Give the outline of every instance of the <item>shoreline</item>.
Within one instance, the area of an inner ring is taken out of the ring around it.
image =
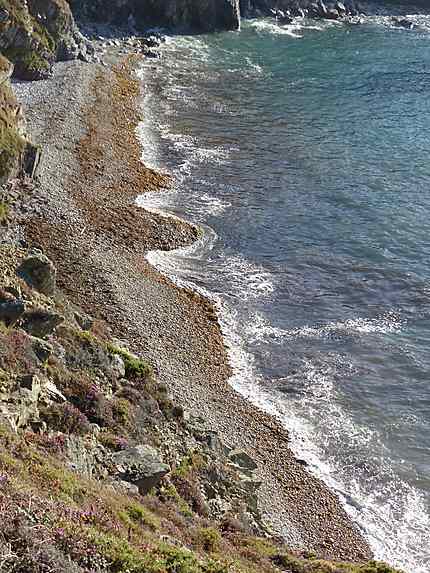
[[[191,244],[197,237],[197,230],[189,224],[146,212],[130,203],[145,190],[162,191],[167,179],[140,165],[140,146],[134,131],[138,117],[139,83],[130,77],[132,64],[107,70],[92,64],[70,63],[56,67],[61,73],[47,83],[24,86],[19,94],[29,120],[29,127],[35,141],[48,144],[42,162],[36,197],[23,222],[29,240],[42,246],[58,267],[60,287],[89,313],[107,321],[115,335],[128,341],[132,350],[138,352],[153,363],[160,379],[183,405],[206,419],[227,443],[247,450],[257,462],[262,483],[260,505],[266,518],[276,533],[284,535],[290,544],[298,544],[300,538],[306,548],[326,557],[360,561],[370,557],[369,547],[341,506],[337,496],[304,469],[288,448],[288,434],[275,419],[259,410],[234,390],[228,383],[231,372],[224,341],[212,303],[193,291],[179,288],[147,263],[144,256],[156,248],[167,250]],[[66,79],[77,93],[66,115],[56,113],[67,97],[59,88],[54,99],[56,109],[45,123],[43,109],[49,102],[46,93],[61,87]],[[61,141],[61,151],[56,155],[52,149]],[[263,511],[271,506],[271,515]]]

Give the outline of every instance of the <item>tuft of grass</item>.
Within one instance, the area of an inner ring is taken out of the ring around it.
[[[7,203],[3,202],[0,201],[0,224],[4,224],[7,220],[9,215],[9,206]]]
[[[152,374],[152,368],[147,362],[134,356],[126,350],[118,347],[111,343],[107,343],[106,347],[109,353],[120,356],[124,362],[125,368],[125,374],[128,379],[140,379],[147,380]]]
[[[205,527],[197,530],[196,539],[197,545],[202,547],[204,551],[210,552],[214,552],[218,550],[222,539],[221,535],[219,531],[213,527]]]
[[[146,526],[155,531],[160,528],[160,523],[156,516],[147,509],[140,504],[136,502],[132,502],[127,506],[123,512],[121,512],[122,519],[124,519],[126,524],[134,526],[137,525],[141,526],[142,525]]]

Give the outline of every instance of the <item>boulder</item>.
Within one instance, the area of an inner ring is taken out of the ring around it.
[[[48,403],[57,402],[66,402],[67,400],[66,398],[56,386],[52,381],[46,380],[42,386],[40,399]]]
[[[42,293],[48,296],[52,296],[55,292],[56,284],[56,269],[53,263],[38,249],[32,249],[27,256],[22,262],[17,271],[17,273],[29,286]]]
[[[229,458],[234,464],[242,469],[245,469],[250,471],[254,471],[259,467],[256,463],[245,451],[241,450],[234,450],[229,453]]]
[[[124,361],[119,355],[115,354],[114,353],[111,357],[111,366],[114,373],[117,378],[124,378],[125,376],[126,370]]]
[[[17,299],[13,299],[4,301],[0,299],[0,321],[4,322],[7,327],[13,327],[23,315],[25,311],[25,304],[23,300]]]
[[[39,309],[41,310],[36,310],[25,312],[22,318],[22,327],[24,331],[36,338],[43,338],[53,333],[57,327],[64,321],[64,317],[55,312],[49,310]]]
[[[41,148],[28,141],[26,141],[23,153],[22,164],[22,169],[24,173],[33,179],[35,176],[40,162],[41,154]]]
[[[94,323],[94,319],[92,317],[85,313],[81,311],[75,311],[74,313],[74,317],[80,328],[85,331],[89,331],[92,327]]]
[[[160,482],[161,479],[170,471],[170,467],[166,464],[162,462],[159,452],[149,445],[139,445],[116,453],[112,457],[115,468],[115,473],[120,480],[128,482],[138,487],[141,494],[143,495],[147,493]]]
[[[41,362],[45,362],[53,352],[53,347],[47,342],[39,338],[31,336],[33,337],[30,337],[32,349],[37,357]]]
[[[20,386],[18,390],[12,393],[8,398],[6,402],[0,402],[0,421],[6,424],[15,432],[22,428],[39,421],[38,403],[41,391],[41,384],[40,379],[36,376],[31,375],[22,378],[20,382]]]
[[[331,20],[335,20],[339,19],[340,15],[338,11],[336,9],[332,8],[330,8],[329,10],[328,8],[325,18]]]

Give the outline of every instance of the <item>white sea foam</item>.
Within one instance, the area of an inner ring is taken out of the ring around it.
[[[278,343],[282,343],[289,338],[330,338],[359,335],[374,334],[384,334],[400,332],[403,322],[399,314],[394,312],[388,312],[379,317],[371,319],[367,318],[362,318],[350,319],[343,321],[333,322],[317,326],[304,326],[299,328],[289,329],[284,329],[272,326],[261,316],[256,315],[251,325],[249,325],[249,333],[250,339],[254,342],[259,342],[268,341]]]
[[[274,35],[288,35],[294,38],[302,38],[302,36],[296,32],[302,28],[298,25],[294,24],[283,26],[277,24],[272,21],[257,19],[259,20],[251,20],[249,23],[250,26],[254,28],[257,32],[273,34]]]

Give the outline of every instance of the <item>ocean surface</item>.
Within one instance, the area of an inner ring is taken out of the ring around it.
[[[282,28],[267,19],[244,22],[241,32],[167,39],[160,62],[148,61],[140,71],[145,85],[144,120],[140,128],[144,163],[174,174],[176,183],[170,192],[146,195],[139,200],[142,206],[175,214],[203,226],[203,238],[190,248],[170,253],[152,252],[148,260],[180,283],[191,285],[216,300],[235,372],[231,383],[249,399],[280,418],[290,432],[293,450],[333,489],[368,540],[376,555],[409,573],[430,573],[430,17],[417,16],[414,30],[396,29],[387,17],[369,17],[360,25],[310,21]]]

